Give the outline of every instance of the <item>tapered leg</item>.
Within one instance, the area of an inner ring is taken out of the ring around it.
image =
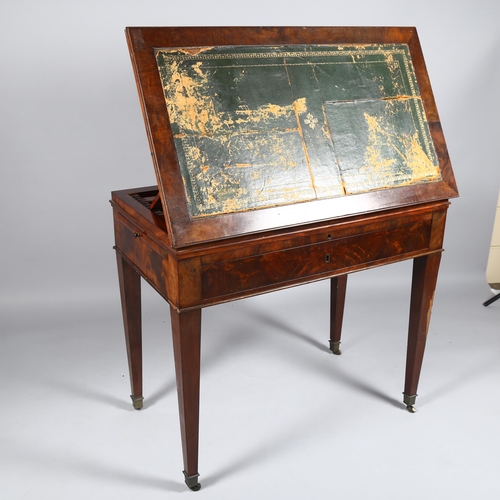
[[[180,312],[170,307],[178,396],[181,433],[184,463],[184,471],[185,481],[188,487],[196,492],[201,486],[198,480],[199,405],[200,383],[201,316],[201,309],[192,310],[187,312]]]
[[[345,301],[347,281],[347,274],[338,276],[331,279],[330,308],[330,349],[334,354],[341,355],[340,344],[341,334]]]
[[[141,313],[141,289],[140,276],[122,256],[117,251],[117,259],[121,301],[127,351],[131,389],[132,392],[131,397],[134,408],[138,410],[143,407],[142,366],[142,336]]]
[[[411,413],[415,411],[414,405],[417,395],[417,390],[424,353],[438,273],[442,253],[436,253],[414,259],[410,311],[409,328],[404,396],[404,402]]]

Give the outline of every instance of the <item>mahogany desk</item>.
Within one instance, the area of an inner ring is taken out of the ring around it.
[[[159,186],[112,192],[117,261],[134,408],[143,406],[140,277],[144,278],[170,305],[186,485],[193,490],[199,489],[198,464],[201,309],[208,306],[323,279],[331,279],[330,350],[338,355],[348,273],[409,259],[414,259],[410,312],[404,402],[410,412],[414,407],[441,255],[448,201],[457,191],[415,28],[128,28],[127,36]]]

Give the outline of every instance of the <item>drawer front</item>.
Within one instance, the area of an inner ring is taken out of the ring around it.
[[[165,266],[168,259],[167,255],[162,257],[154,248],[154,246],[147,237],[144,232],[120,214],[116,212],[114,221],[115,231],[115,243],[117,248],[139,271],[144,278],[148,281],[164,296],[168,297],[165,275]]]
[[[371,232],[352,236],[249,257],[210,264],[202,267],[202,296],[204,301],[230,295],[243,295],[281,283],[285,286],[294,282],[307,281],[307,278],[317,279],[323,275],[334,274],[339,271],[348,272],[388,262],[392,259],[398,260],[429,250],[432,220],[428,219],[410,225]]]

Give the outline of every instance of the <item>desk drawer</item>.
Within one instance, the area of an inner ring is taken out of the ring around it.
[[[115,219],[114,223],[115,231],[115,243],[117,248],[140,272],[143,277],[147,280],[161,293],[167,297],[167,284],[165,267],[168,263],[168,256],[160,254],[156,246],[147,235],[146,231],[140,228],[124,217],[119,213],[115,213]]]
[[[278,283],[289,284],[317,279],[323,275],[334,274],[344,270],[348,272],[388,262],[392,259],[402,260],[405,255],[412,256],[420,252],[424,253],[429,247],[432,221],[428,219],[409,225],[366,233],[278,251],[254,256],[214,263],[202,267],[202,296],[204,301],[227,295],[244,295],[253,290],[264,289]]]

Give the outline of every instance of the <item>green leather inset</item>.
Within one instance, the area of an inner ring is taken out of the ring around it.
[[[198,217],[336,197],[440,179],[440,172],[407,45],[331,45],[270,47],[266,46],[208,47],[188,50],[174,49],[158,49],[156,56],[191,216]]]

